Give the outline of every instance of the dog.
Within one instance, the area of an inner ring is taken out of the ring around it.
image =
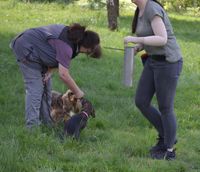
[[[63,107],[62,94],[58,92],[53,90],[52,92],[51,90],[51,114],[50,112],[51,117],[55,123],[59,123],[64,118]]]
[[[51,93],[52,97],[51,108],[51,116],[53,120],[56,124],[65,121],[67,121],[73,114],[78,113],[81,111],[82,106],[80,100],[75,98],[75,96],[72,92],[71,90],[67,90],[67,92],[63,94],[60,93],[56,91],[52,91]]]
[[[80,99],[77,99],[74,94],[71,90],[68,90],[65,94],[64,93],[62,97],[63,105],[63,110],[66,115],[67,113],[69,118],[73,116],[75,114],[79,113],[81,111],[82,105],[80,101]],[[65,121],[67,120],[66,118]]]
[[[93,116],[91,117],[95,118],[95,111],[91,103],[91,102],[84,98],[81,98],[80,100],[82,105],[82,109],[81,112],[73,116],[67,121],[64,124],[64,134],[67,138],[69,136],[73,137],[77,140],[79,140],[81,130],[82,130],[86,127],[89,116]]]

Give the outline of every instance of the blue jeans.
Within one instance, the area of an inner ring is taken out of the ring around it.
[[[170,63],[166,61],[156,61],[150,58],[148,58],[146,62],[139,82],[136,93],[135,101],[136,105],[142,113],[157,130],[160,137],[164,138],[164,142],[167,148],[172,148],[176,139],[176,132],[177,126],[176,117],[174,111],[174,100],[178,79],[182,69],[182,59],[175,63]],[[156,94],[158,105],[158,109],[157,109],[151,105],[151,101],[154,95]]]

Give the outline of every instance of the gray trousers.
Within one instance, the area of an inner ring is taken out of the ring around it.
[[[51,78],[47,83],[43,83],[43,79],[44,75],[40,70],[33,69],[21,62],[18,62],[21,71],[23,75],[24,81],[26,98],[25,99],[25,120],[27,128],[32,128],[30,127],[41,125],[39,124],[43,123],[51,126],[52,122],[50,115],[51,101]]]
[[[176,89],[177,83],[180,73],[182,69],[182,59],[175,63],[170,63],[166,61],[156,61],[152,59],[148,58],[146,62],[139,82],[136,93],[135,101],[136,105],[142,113],[157,130],[160,137],[164,138],[164,142],[167,148],[172,148],[174,144],[176,137],[176,132],[177,126],[176,119],[174,111],[174,100]],[[158,109],[157,109],[151,105],[151,100],[156,92],[156,96],[158,104]]]

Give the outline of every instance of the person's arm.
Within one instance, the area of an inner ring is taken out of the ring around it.
[[[164,46],[167,42],[167,32],[164,24],[161,17],[156,15],[151,22],[151,26],[154,33],[154,35],[153,36],[139,37],[128,36],[124,38],[124,42],[127,43],[131,42],[134,43],[138,43],[153,46]]]
[[[63,66],[60,64],[59,63],[58,69],[59,75],[60,77],[70,90],[74,93],[76,98],[81,98],[85,95],[84,94],[81,90],[77,85],[71,76],[68,69]]]
[[[75,94],[76,98],[80,98],[84,96],[84,94],[77,85],[71,76],[68,69],[69,69],[72,53],[73,53],[71,47],[67,44],[61,40],[57,39],[52,39],[48,40],[48,42],[51,46],[55,48],[56,52],[56,59],[58,62],[58,72],[60,77],[70,90]]]

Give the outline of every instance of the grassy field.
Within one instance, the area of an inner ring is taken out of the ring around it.
[[[89,29],[97,31],[101,37],[102,46],[110,46],[123,48],[123,37],[130,33],[130,27],[133,13],[131,9],[122,9],[119,21],[119,30],[115,32],[110,32],[107,28],[107,17],[106,10],[90,10],[84,6],[56,4],[28,4],[18,3],[14,0],[10,1],[0,1],[0,95],[0,172],[63,172],[146,172],[200,172],[200,146],[199,142],[200,136],[200,55],[200,19],[185,15],[169,14],[179,43],[181,47],[184,59],[184,64],[177,91],[175,102],[175,110],[177,115],[178,129],[177,160],[170,162],[153,160],[149,158],[148,149],[155,143],[156,133],[152,127],[144,118],[134,105],[133,100],[137,83],[142,69],[142,65],[138,55],[135,59],[134,83],[132,88],[126,88],[121,83],[122,78],[123,56],[123,52],[113,51],[104,49],[102,60],[92,60],[80,55],[77,59],[73,61],[70,71],[78,84],[86,93],[86,97],[92,101],[96,110],[96,119],[90,119],[87,128],[81,133],[81,137],[79,142],[68,140],[61,142],[52,129],[40,128],[32,133],[25,130],[24,123],[24,87],[22,78],[14,57],[8,46],[10,40],[19,32],[27,28],[54,23],[61,23],[68,24],[76,22],[87,25]],[[55,73],[53,78],[53,88],[64,93],[67,89]]]

